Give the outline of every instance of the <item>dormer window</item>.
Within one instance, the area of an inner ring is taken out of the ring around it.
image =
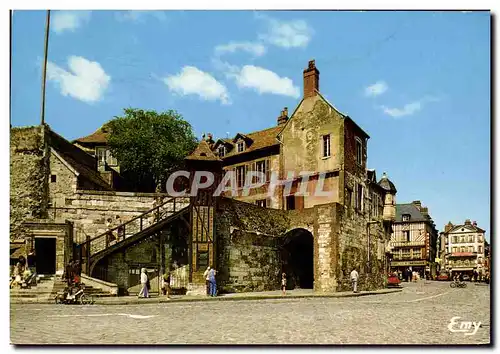
[[[224,157],[226,153],[226,147],[223,145],[218,147],[218,156],[220,157]]]
[[[245,149],[245,142],[241,140],[239,142],[238,140],[237,146],[238,152],[243,152]]]
[[[402,215],[402,221],[410,221],[411,218],[409,214],[406,214]]]

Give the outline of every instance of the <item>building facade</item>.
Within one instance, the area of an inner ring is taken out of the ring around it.
[[[443,260],[444,270],[452,276],[462,273],[472,276],[475,270],[480,276],[484,276],[489,270],[489,246],[485,239],[485,231],[477,226],[477,222],[471,222],[468,218],[464,224],[455,225],[450,222],[445,226],[445,231],[440,234],[442,246],[442,252],[441,259]]]
[[[422,276],[429,274],[434,277],[437,273],[437,265],[435,261],[437,254],[437,246],[438,232],[433,221],[428,212],[428,208],[422,206],[421,201],[415,201],[408,204],[396,204],[396,216],[393,228],[390,245],[391,249],[391,271],[401,271],[409,269],[416,271]]]

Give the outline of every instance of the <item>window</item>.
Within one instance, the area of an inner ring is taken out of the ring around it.
[[[236,167],[236,183],[238,188],[240,188],[244,186],[245,174],[245,166],[240,166]]]
[[[413,250],[413,257],[411,258],[415,258],[420,259],[422,258],[422,250],[420,248],[416,248],[414,249]]]
[[[402,221],[410,221],[410,216],[409,214],[406,214],[402,215]]]
[[[408,230],[404,230],[403,233],[403,241],[408,242],[410,241],[410,231]]]
[[[97,147],[96,150],[96,157],[98,161],[98,163],[103,164],[105,163],[106,157],[106,149],[102,147]]]
[[[378,195],[374,193],[373,195],[372,202],[373,215],[375,218],[379,216],[379,197]]]
[[[116,158],[112,156],[110,149],[106,150],[106,161],[109,166],[116,166],[118,165],[117,160]]]
[[[411,258],[410,249],[402,249],[402,258]]]
[[[263,200],[256,200],[256,205],[261,206],[259,207],[264,207],[264,209],[267,205],[267,203],[266,199],[261,199]]]
[[[478,253],[483,253],[483,251],[482,246],[478,246]]]
[[[51,174],[51,182],[54,183],[57,181],[57,176],[53,174],[52,176]]]
[[[471,234],[468,238],[468,242],[471,243],[475,242],[474,241],[474,238]]]
[[[461,246],[463,247],[460,247],[460,252],[463,253],[465,252],[465,247]]]
[[[355,206],[358,211],[362,211],[363,203],[363,186],[359,184],[357,185],[356,196],[356,206]]]
[[[474,252],[474,247],[473,246],[469,246],[469,251],[470,253]]]
[[[286,197],[286,206],[287,210],[295,210],[295,196],[293,195],[291,195]]]
[[[463,243],[465,242],[465,237],[463,236],[460,237],[460,242]]]
[[[205,269],[208,265],[208,251],[200,251],[200,249],[197,253],[197,268],[200,269]]]
[[[452,252],[455,253],[457,253],[457,247],[453,247],[453,248]]]
[[[477,242],[482,242],[482,237],[483,236],[479,235],[477,237]]]
[[[220,157],[224,157],[226,153],[226,149],[225,146],[221,145],[223,146],[219,146],[218,149],[218,156]]]
[[[269,179],[269,175],[268,160],[260,160],[262,161],[257,161],[255,165],[255,170],[264,174],[265,174],[265,181],[267,182]]]
[[[323,138],[323,157],[330,157],[330,135],[324,135]]]
[[[358,165],[362,165],[363,159],[363,148],[362,141],[358,138],[356,138],[356,161]]]
[[[457,236],[453,236],[453,243],[458,243],[458,237]]]
[[[245,149],[245,142],[243,141],[239,141],[237,144],[238,153],[239,152],[243,152]]]

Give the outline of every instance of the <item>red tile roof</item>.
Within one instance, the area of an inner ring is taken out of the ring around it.
[[[227,139],[223,139],[226,143],[232,145],[233,149],[225,154],[224,158],[243,154],[261,149],[279,145],[279,141],[277,140],[277,136],[283,127],[284,126],[277,126],[254,132],[247,134],[240,134],[252,140],[251,145],[247,146],[243,152],[238,153],[236,145],[232,140]]]
[[[107,140],[109,133],[105,124],[100,128],[93,133],[87,136],[79,138],[73,141],[74,142],[86,144],[103,144],[103,145],[107,144]]]

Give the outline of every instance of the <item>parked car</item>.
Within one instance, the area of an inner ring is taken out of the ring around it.
[[[387,287],[399,287],[401,282],[401,281],[398,276],[394,274],[390,274],[388,277],[387,282]]]
[[[469,275],[464,275],[463,277],[463,281],[470,281],[471,279]]]
[[[448,275],[446,274],[441,274],[436,277],[437,282],[438,281],[449,281],[450,279]]]

